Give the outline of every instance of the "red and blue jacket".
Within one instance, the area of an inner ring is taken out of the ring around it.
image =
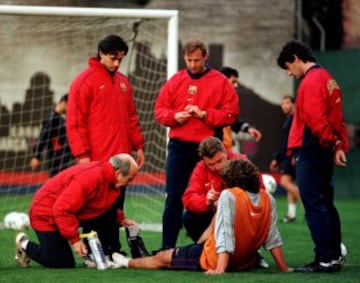
[[[305,147],[321,147],[327,149],[342,149],[346,154],[349,148],[347,136],[347,132],[342,110],[342,96],[340,88],[332,76],[321,66],[316,65],[307,71],[298,88],[296,100],[296,108],[292,124],[289,135],[288,148],[291,149]]]
[[[89,58],[89,67],[75,78],[70,88],[66,122],[68,138],[72,154],[76,157],[88,157],[92,160],[104,161],[108,161],[111,156],[120,153],[130,153],[134,150],[142,149],[144,146],[144,139],[141,130],[134,100],[132,88],[128,80],[122,73],[115,72],[112,76],[96,58]]]

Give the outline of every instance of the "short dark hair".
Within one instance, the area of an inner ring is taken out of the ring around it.
[[[63,95],[60,99],[59,102],[59,103],[64,102],[66,102],[67,104],[68,98],[68,94]]]
[[[294,40],[285,44],[282,49],[277,59],[277,63],[281,68],[286,69],[286,63],[293,63],[295,60],[295,55],[301,60],[306,63],[307,62],[315,62],[316,64],[316,60],[315,56],[310,48],[305,44],[295,40]]]
[[[219,138],[215,137],[207,137],[200,142],[199,146],[198,151],[200,158],[206,157],[211,158],[218,152],[221,151],[226,152],[225,148],[222,141]]]
[[[281,100],[288,99],[293,103],[295,103],[295,98],[293,96],[289,95],[285,95],[281,98],[283,99]]]
[[[260,176],[258,168],[249,160],[236,159],[226,160],[220,172],[220,175],[225,186],[225,187],[230,188],[238,187],[246,191],[253,193],[259,193],[260,182],[259,177]]]
[[[99,53],[100,51],[105,54],[115,54],[119,52],[120,51],[124,51],[126,56],[128,50],[128,46],[126,42],[120,36],[116,35],[108,35],[98,43],[98,56],[99,58]]]
[[[239,78],[239,74],[237,70],[231,67],[225,66],[219,71],[223,74],[228,78],[231,78],[229,77],[233,76],[237,78]]]

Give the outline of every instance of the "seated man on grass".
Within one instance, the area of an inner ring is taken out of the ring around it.
[[[227,188],[222,192],[218,201],[218,205],[214,219],[200,238],[197,243],[183,247],[161,251],[154,256],[135,259],[129,259],[118,253],[112,255],[114,262],[120,267],[150,269],[162,269],[204,271],[208,274],[222,274],[228,271],[238,271],[251,269],[255,265],[258,249],[262,246],[269,250],[275,261],[279,270],[283,272],[293,271],[284,260],[282,249],[282,241],[277,226],[275,201],[271,195],[264,190],[259,190],[260,185],[258,169],[249,161],[239,159],[227,160],[221,171],[223,181]]]

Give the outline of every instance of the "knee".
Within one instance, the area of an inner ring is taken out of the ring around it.
[[[280,184],[284,189],[288,190],[289,186],[291,186],[292,182],[293,182],[291,177],[287,175],[283,175],[280,179]]]
[[[158,252],[154,257],[154,261],[156,264],[158,269],[159,268],[170,267],[171,264],[172,254],[174,250],[175,249],[168,249],[170,250],[166,250]]]

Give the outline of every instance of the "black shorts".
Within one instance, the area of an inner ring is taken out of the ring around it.
[[[280,173],[284,175],[290,175],[295,181],[295,167],[291,162],[292,158],[291,157],[287,157],[281,162]]]
[[[200,262],[199,262],[201,254],[203,250],[203,244],[192,244],[187,246],[176,248],[174,250],[172,257],[171,265],[170,269],[177,270],[200,271],[204,270],[200,267]]]

